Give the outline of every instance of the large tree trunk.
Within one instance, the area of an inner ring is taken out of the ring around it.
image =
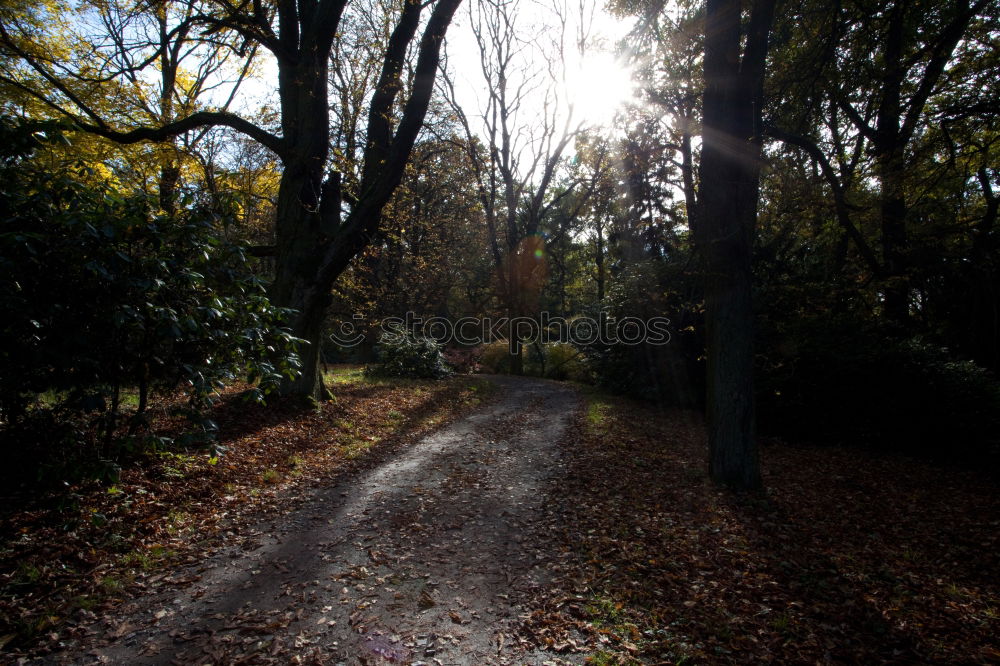
[[[321,356],[325,304],[313,298],[313,282],[318,266],[317,248],[321,248],[323,239],[314,216],[304,208],[296,195],[302,183],[295,183],[286,170],[279,192],[278,217],[282,225],[295,225],[292,231],[278,234],[276,272],[270,295],[273,303],[281,307],[294,309],[298,314],[294,321],[288,322],[295,336],[305,341],[298,349],[302,373],[294,379],[286,379],[281,388],[281,393],[323,398],[323,389],[319,367]]]
[[[284,136],[294,148],[286,153],[279,189],[276,216],[276,272],[270,295],[276,305],[298,311],[294,321],[288,322],[294,335],[307,343],[299,346],[301,375],[284,381],[280,392],[321,399],[325,397],[320,368],[324,316],[328,302],[317,297],[315,288],[324,248],[331,241],[322,227],[321,206],[339,207],[339,201],[323,201],[324,195],[334,198],[339,197],[339,191],[325,192],[322,185],[329,144],[329,118],[327,86],[328,65],[325,54],[293,64],[284,62],[278,69]]]
[[[158,196],[160,208],[169,216],[173,216],[176,211],[176,207],[175,203],[177,186],[180,180],[181,171],[176,162],[164,156],[160,169],[158,180]]]
[[[402,85],[401,76],[407,52],[420,24],[423,3],[406,2],[386,47],[382,68],[370,105],[362,177],[357,199],[348,215],[342,215],[340,175],[332,172],[324,179],[329,145],[328,59],[333,32],[322,33],[322,38],[295,38],[294,30],[289,33],[293,42],[316,43],[314,48],[303,48],[295,58],[279,59],[279,89],[282,111],[282,132],[286,147],[281,157],[284,169],[279,189],[276,230],[276,276],[270,293],[275,304],[298,311],[291,324],[292,333],[309,344],[300,346],[301,375],[283,382],[282,393],[322,399],[326,397],[320,370],[325,315],[334,282],[378,231],[382,212],[399,183],[428,108],[445,33],[461,0],[437,0],[421,37],[410,93],[397,124],[392,119]],[[328,17],[335,30],[343,3]],[[288,4],[289,19],[295,15]]]
[[[760,487],[761,481],[754,429],[752,302],[751,256],[759,188],[760,154],[759,122],[764,60],[773,11],[773,0],[758,0],[754,2],[742,65],[740,55],[742,3],[738,0],[707,0],[705,71],[706,86],[703,104],[704,134],[701,162],[697,240],[704,263],[708,370],[707,383],[707,409],[710,453],[709,466],[712,480],[741,491]]]
[[[285,380],[281,388],[282,394],[292,394],[322,399],[324,395],[320,366],[325,308],[326,304],[313,298],[313,288],[320,255],[317,250],[321,248],[324,240],[320,230],[318,216],[303,204],[301,193],[310,181],[286,167],[280,186],[277,213],[278,222],[276,272],[271,288],[271,299],[277,306],[294,309],[298,314],[294,320],[289,322],[293,335],[305,341],[298,349],[302,372],[295,378]]]
[[[905,3],[897,2],[890,11],[888,31],[885,45],[883,87],[878,113],[875,146],[877,157],[877,169],[881,187],[880,204],[882,257],[887,279],[883,289],[884,296],[883,309],[886,320],[899,327],[904,328],[909,318],[909,288],[904,253],[907,241],[905,221],[907,212],[904,191],[905,159],[903,153],[905,141],[901,135],[902,100],[901,91],[906,69],[902,62]]]
[[[883,262],[887,276],[883,289],[883,312],[887,321],[901,330],[905,330],[909,321],[910,291],[909,272],[906,262],[906,248],[908,244],[906,226],[907,208],[903,192],[904,162],[901,156],[893,153],[880,160],[879,170],[882,191],[880,204],[881,224],[881,239]]]

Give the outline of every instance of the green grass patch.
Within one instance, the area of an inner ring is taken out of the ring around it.
[[[360,365],[345,364],[328,366],[324,374],[324,383],[328,386],[359,383],[368,381],[364,374],[364,367]]]
[[[13,579],[14,584],[26,585],[35,583],[41,579],[43,572],[38,566],[28,562],[21,562],[18,567]]]
[[[106,594],[111,595],[117,594],[123,591],[127,584],[122,578],[114,575],[109,575],[101,578],[99,585],[101,591]]]
[[[589,428],[592,432],[603,432],[606,426],[606,422],[612,409],[611,403],[605,398],[597,394],[593,394],[587,397],[587,402],[586,421]]]
[[[160,562],[175,556],[177,552],[160,545],[154,545],[146,549],[138,550],[134,550],[123,556],[121,561],[123,565],[144,571],[151,571],[157,567]]]

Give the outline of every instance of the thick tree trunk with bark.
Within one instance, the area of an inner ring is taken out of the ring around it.
[[[767,43],[774,7],[774,0],[758,0],[753,4],[744,54],[740,56],[742,6],[740,0],[708,0],[706,19],[705,75],[706,83],[703,105],[704,132],[698,192],[697,240],[704,263],[707,346],[707,404],[710,454],[709,465],[712,480],[738,490],[758,489],[761,483],[754,431],[753,350],[751,252],[756,220],[760,164],[760,104]]]
[[[877,155],[877,169],[881,187],[880,204],[882,257],[887,279],[884,288],[884,313],[887,320],[900,327],[905,327],[909,312],[909,290],[904,253],[907,241],[905,221],[907,212],[904,194],[904,178],[905,161],[903,153],[905,142],[901,136],[902,102],[902,84],[907,68],[902,64],[905,3],[897,2],[890,11],[885,47],[882,99],[879,105],[874,147]]]
[[[298,349],[302,372],[297,378],[285,380],[281,390],[283,394],[293,394],[320,399],[325,398],[320,370],[324,314],[327,303],[312,299],[312,289],[319,266],[318,252],[326,241],[320,231],[318,215],[307,207],[302,193],[310,189],[316,178],[304,177],[287,167],[280,185],[277,212],[279,227],[276,250],[276,274],[270,290],[271,299],[277,305],[295,310],[298,314],[296,320],[289,323],[295,336],[305,341]]]
[[[291,324],[292,334],[308,343],[300,347],[301,375],[282,384],[282,393],[324,399],[326,393],[320,372],[325,315],[333,283],[377,232],[383,209],[399,183],[428,107],[444,35],[461,0],[438,0],[420,41],[411,94],[393,132],[393,110],[402,87],[401,75],[406,53],[420,23],[422,4],[408,1],[389,40],[381,73],[370,107],[362,179],[357,199],[348,215],[342,215],[342,194],[339,173],[326,174],[330,129],[327,81],[329,49],[328,44],[279,64],[279,89],[282,105],[282,126],[285,148],[281,154],[284,169],[279,189],[277,212],[276,276],[270,293],[275,304],[298,312]]]
[[[281,104],[283,134],[289,146],[282,159],[284,167],[279,187],[276,215],[276,274],[270,290],[271,299],[278,306],[295,309],[299,316],[291,323],[293,335],[307,342],[298,348],[302,372],[297,378],[286,380],[281,389],[283,394],[292,394],[321,399],[325,397],[320,370],[324,313],[327,303],[312,296],[324,249],[331,239],[324,233],[321,206],[339,208],[340,201],[324,201],[323,178],[327,160],[330,130],[327,85],[328,66],[326,53],[312,58],[302,58],[295,62],[279,62],[279,89]]]

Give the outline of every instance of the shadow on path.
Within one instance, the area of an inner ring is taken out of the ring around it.
[[[196,580],[184,588],[172,587],[128,603],[108,626],[96,649],[59,655],[40,663],[188,664],[291,663],[354,664],[434,662],[448,664],[513,663],[506,636],[518,617],[511,598],[546,581],[544,562],[527,530],[564,473],[558,445],[578,407],[578,396],[570,386],[538,380],[496,376],[500,394],[492,403],[427,437],[378,466],[320,490],[299,509],[256,527],[258,534],[248,546],[225,548],[178,578]]]

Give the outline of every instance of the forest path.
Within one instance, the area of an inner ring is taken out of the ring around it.
[[[540,663],[545,658],[522,653],[513,637],[520,612],[515,601],[544,584],[550,576],[543,525],[552,521],[541,519],[565,469],[559,441],[567,435],[581,398],[571,386],[528,378],[495,377],[499,393],[492,402],[392,456],[389,460],[321,489],[298,509],[258,525],[249,544],[225,548],[172,578],[183,582],[127,603],[95,636],[99,647],[49,658],[45,663],[184,664],[377,664],[483,664]]]

